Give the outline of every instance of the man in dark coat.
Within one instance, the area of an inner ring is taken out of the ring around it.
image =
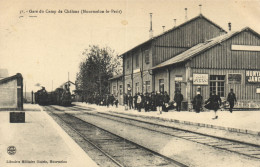
[[[149,108],[150,103],[149,105],[150,99],[148,93],[145,93],[144,100],[144,106],[145,112],[148,112]]]
[[[154,92],[152,92],[151,97],[151,109],[152,111],[156,111],[156,96]]]
[[[232,110],[234,106],[235,102],[237,102],[236,96],[233,92],[233,89],[230,89],[230,93],[228,94],[227,101],[229,102],[230,108],[229,110],[232,114]]]
[[[118,104],[119,102],[117,98],[116,97],[115,102],[116,108],[118,108]]]
[[[176,93],[174,97],[174,101],[175,101],[177,105],[176,104],[176,109],[177,111],[181,111],[181,103],[183,100],[183,96],[179,90],[177,91],[176,92]]]
[[[206,103],[205,108],[209,109],[210,110],[214,110],[215,114],[215,117],[212,119],[216,119],[218,118],[217,113],[217,111],[220,107],[221,103],[221,99],[219,95],[215,95],[217,94],[214,92],[213,92],[209,99],[204,103]]]
[[[170,100],[170,98],[167,92],[168,91],[165,91],[163,97],[163,103],[162,110],[166,112],[168,112],[168,105],[170,104],[168,104]]]
[[[113,94],[111,94],[109,103],[113,106],[114,104],[115,98]]]
[[[129,109],[132,109],[133,107],[133,98],[130,93],[128,96],[128,103]]]
[[[134,109],[137,109],[137,94],[136,92],[134,98],[133,96],[134,105]]]
[[[197,95],[194,97],[193,102],[193,107],[197,114],[198,113],[199,113],[202,107],[203,98],[200,93],[201,92],[197,92]]]

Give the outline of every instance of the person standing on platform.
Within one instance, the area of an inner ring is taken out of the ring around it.
[[[129,109],[132,109],[133,107],[133,98],[130,93],[128,96],[128,103]]]
[[[181,103],[183,100],[183,96],[179,90],[177,90],[175,96],[174,95],[174,100],[176,103],[176,111],[179,111],[180,113],[181,109]]]
[[[151,97],[151,111],[156,111],[156,96],[154,92],[152,92]]]
[[[158,105],[158,109],[160,114],[162,114],[163,98],[163,93],[161,92],[159,92],[157,97],[158,101],[157,99]]]
[[[149,108],[149,103],[150,99],[148,93],[145,93],[144,100],[144,106],[145,112],[148,112]]]
[[[194,97],[193,102],[193,107],[196,112],[196,113],[200,113],[200,111],[202,107],[203,98],[199,91],[198,91],[196,96]]]
[[[125,92],[124,99],[125,110],[128,110],[128,97],[126,93]]]
[[[214,91],[211,96],[205,103],[206,103],[205,108],[209,109],[210,110],[214,110],[215,114],[215,117],[211,119],[216,119],[218,118],[217,111],[220,107],[221,103],[221,99],[219,95],[216,95],[216,94]]]
[[[141,112],[142,100],[142,98],[139,92],[137,95],[137,106],[138,112]]]
[[[114,105],[115,98],[113,94],[111,94],[110,99],[110,101],[109,101],[112,106]]]
[[[162,110],[166,112],[168,112],[168,104],[170,100],[170,98],[167,92],[168,91],[165,91],[163,97],[163,103]]]
[[[118,104],[119,102],[117,97],[115,100],[116,109],[117,107],[118,109]]]
[[[134,98],[133,96],[134,105],[134,109],[137,110],[137,94],[136,92]]]
[[[233,94],[233,89],[230,89],[230,93],[228,95],[227,100],[229,103],[230,107],[229,111],[230,111],[231,114],[235,103],[236,102],[237,102],[236,96],[234,92]]]

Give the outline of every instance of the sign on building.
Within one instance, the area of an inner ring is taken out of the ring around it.
[[[260,94],[260,87],[256,88],[256,93],[259,94]]]
[[[180,82],[184,81],[183,80],[183,79],[182,75],[176,75],[175,77],[175,81]]]
[[[209,79],[208,75],[209,74],[198,74],[194,73],[193,76],[193,85],[208,85],[208,80],[209,82],[208,77]]]
[[[242,74],[238,73],[229,73],[228,76],[228,84],[241,84],[242,78]]]
[[[260,51],[260,46],[245,45],[231,45],[231,50],[246,51]]]
[[[247,84],[260,84],[260,71],[252,70],[246,70],[245,75],[245,80]]]

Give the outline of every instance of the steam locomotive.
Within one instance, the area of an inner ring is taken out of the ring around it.
[[[68,86],[65,86],[65,88],[58,88],[54,91],[50,92],[47,92],[43,86],[42,89],[37,91],[35,94],[35,102],[40,105],[58,105],[67,106],[71,105],[72,101],[72,97]]]

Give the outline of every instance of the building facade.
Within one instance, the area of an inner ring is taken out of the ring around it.
[[[154,71],[155,78],[159,78],[163,76],[173,88],[173,91],[179,85],[175,83],[180,82],[180,88],[185,100],[189,103],[191,102],[197,91],[200,91],[204,99],[208,99],[211,93],[216,93],[225,101],[230,89],[233,89],[237,97],[238,101],[235,107],[242,108],[260,108],[260,35],[253,30],[247,27],[239,31],[228,33],[199,44],[176,56],[152,68]],[[170,76],[168,81],[166,77],[168,72]],[[161,86],[157,82],[156,87]]]
[[[169,83],[169,76],[163,72],[159,75],[154,75],[151,69],[155,66],[185,51],[199,43],[200,43],[212,38],[226,33],[223,29],[202,15],[200,15],[182,24],[167,31],[162,34],[152,38],[128,51],[121,55],[123,59],[123,87],[124,93],[129,93],[133,95],[138,92],[142,93],[156,91],[167,91],[171,93],[170,85],[165,83]],[[155,86],[159,84],[160,88]]]
[[[162,92],[167,91],[172,101],[176,90],[180,90],[184,97],[184,101],[191,106],[191,102],[197,91],[200,91],[205,101],[210,95],[210,93],[214,92],[219,95],[224,101],[231,88],[232,88],[237,96],[238,102],[236,107],[243,108],[260,108],[260,41],[259,34],[250,28],[245,28],[239,31],[233,32],[227,32],[217,25],[202,15],[200,15],[192,19],[157,36],[152,38],[128,51],[121,55],[123,59],[123,93],[129,93],[133,95],[138,92],[142,93],[149,92]]]
[[[113,94],[116,99],[118,99],[120,105],[123,105],[123,75],[116,75],[118,76],[114,76],[114,77],[109,79],[110,83],[109,88],[110,86],[109,90],[110,88],[110,94]]]
[[[0,99],[0,110],[23,110],[23,79],[22,75],[18,73],[16,75],[1,79],[0,82],[0,90],[1,94]]]

